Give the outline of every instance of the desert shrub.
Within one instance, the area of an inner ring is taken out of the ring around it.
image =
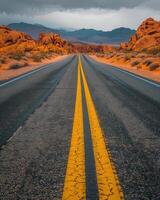
[[[145,60],[143,63],[144,65],[149,66],[151,65],[153,61],[151,60]]]
[[[149,70],[152,71],[160,67],[160,64],[158,63],[153,63],[149,66]]]
[[[15,52],[9,55],[11,56],[8,56],[12,59],[17,60],[21,60],[24,55],[25,55],[24,52],[18,51]]]
[[[10,64],[9,69],[8,67],[9,70],[14,69],[19,69],[20,68],[29,66],[30,65],[26,62],[24,63],[14,63]]]
[[[141,63],[138,61],[133,61],[131,64],[132,67],[136,66]]]
[[[131,57],[129,54],[126,54],[124,57],[124,61],[129,61]]]
[[[159,53],[160,53],[160,48],[151,48],[153,49],[149,49],[148,52],[149,54],[156,55]]]
[[[14,63],[10,65],[8,69],[18,69],[23,67],[25,65],[23,64],[18,63]]]
[[[43,59],[42,58],[41,54],[34,54],[36,55],[32,55],[32,57],[31,57],[34,62],[39,62]]]
[[[46,52],[35,52],[37,53],[33,53],[33,55],[31,57],[34,62],[41,62],[41,60],[49,57],[50,55],[50,53]]]

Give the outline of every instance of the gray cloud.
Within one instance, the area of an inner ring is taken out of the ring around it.
[[[42,24],[46,26],[56,28],[77,29],[85,27],[86,28],[92,28],[106,30],[111,30],[114,28],[122,26],[133,28],[136,28],[145,18],[149,17],[153,17],[158,20],[160,19],[160,0],[0,0],[0,24],[7,24],[15,22],[20,22],[37,23]]]
[[[149,1],[144,1],[142,4],[142,6],[144,6],[148,8],[151,8],[156,10],[160,10],[160,0],[147,0]]]
[[[137,7],[141,5],[147,6],[151,6],[155,9],[160,9],[160,5],[159,0],[11,0],[1,0],[0,3],[0,12],[11,13],[17,13],[24,14],[29,13],[36,14],[40,12],[50,12],[54,10],[61,9],[83,9],[96,8],[113,9],[128,8],[132,8]]]
[[[2,15],[0,12],[0,24],[7,24],[15,22],[21,22],[23,21],[29,23],[36,23],[44,25],[49,27],[67,29],[93,28],[95,29],[102,30],[111,30],[118,27],[126,27],[135,28],[135,29],[140,25],[143,20],[149,17],[152,17],[158,20],[160,19],[160,12],[157,10],[155,10],[147,8],[143,8],[139,7],[140,8],[123,8],[118,10],[106,9],[85,9],[71,10],[67,10],[55,11],[50,13],[32,16],[33,15],[22,15],[12,14],[8,15],[4,13]]]

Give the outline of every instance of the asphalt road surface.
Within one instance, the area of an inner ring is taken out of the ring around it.
[[[73,55],[66,58],[62,61],[48,65],[0,84],[0,198],[2,200],[15,200],[19,199],[24,200],[57,200],[61,199],[66,200],[108,200],[117,200],[121,199],[132,200],[160,200],[160,84],[117,68],[97,62],[86,55],[77,56]]]

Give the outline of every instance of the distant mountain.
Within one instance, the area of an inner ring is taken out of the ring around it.
[[[82,29],[70,32],[65,35],[61,36],[64,37],[67,39],[77,41],[92,43],[103,43],[114,44],[118,44],[122,42],[123,41],[128,41],[131,36],[135,33],[135,31],[128,28],[120,28],[110,31],[100,31],[92,29]]]
[[[29,24],[21,22],[22,23],[13,23],[8,25],[9,28],[15,29],[15,30],[24,32],[30,35],[34,38],[37,38],[40,32],[44,32],[48,33],[49,32],[53,32],[61,35],[62,38],[70,41],[74,41],[89,43],[98,43],[117,44],[128,41],[131,36],[135,33],[135,30],[134,30],[127,28],[122,27],[120,28],[115,29],[111,31],[104,31],[92,29],[83,29],[72,31],[61,30],[49,28],[38,24]]]
[[[14,29],[18,31],[24,32],[30,35],[35,39],[37,39],[39,35],[39,33],[43,32],[48,33],[52,32],[60,34],[59,30],[54,29],[50,28],[37,24],[30,24],[22,22],[20,23],[13,23],[8,25],[9,28]]]

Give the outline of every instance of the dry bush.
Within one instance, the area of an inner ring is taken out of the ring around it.
[[[130,60],[131,59],[131,55],[129,54],[127,54],[124,56],[124,60],[125,62]]]
[[[13,52],[12,55],[11,53],[9,57],[12,59],[16,60],[20,60],[24,57],[22,56],[25,56],[24,52],[19,51],[15,51],[17,52]]]
[[[142,66],[146,66],[146,70],[147,69],[150,71],[152,71],[160,67],[160,64],[158,63],[156,63],[152,60],[149,59],[145,60],[142,64]]]
[[[137,61],[133,61],[131,64],[132,67],[136,66],[141,63],[139,62],[141,61],[135,60]]]
[[[155,47],[153,48],[152,48],[148,50],[147,49],[147,53],[154,55],[156,55],[160,53],[160,47]]]
[[[31,57],[34,62],[41,62],[42,59],[48,58],[50,54],[47,52],[33,52],[32,56]]]
[[[149,65],[149,70],[152,71],[160,67],[160,64],[158,63],[153,63]]]
[[[116,57],[117,62],[119,60],[124,59],[124,55],[122,54],[117,54]]]
[[[144,65],[149,66],[154,62],[151,60],[145,60],[143,63]]]
[[[43,57],[42,58],[41,54],[35,54],[31,56],[31,57],[34,62],[41,62],[41,61]]]
[[[17,69],[28,66],[30,64],[26,63],[14,63],[10,64],[10,65],[8,69],[10,70],[13,69]]]

